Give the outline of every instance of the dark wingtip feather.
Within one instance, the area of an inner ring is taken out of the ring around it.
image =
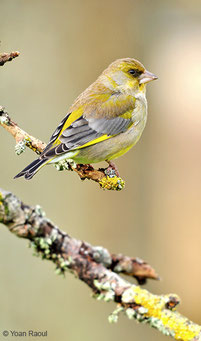
[[[13,178],[16,179],[20,177],[25,176],[23,177],[27,180],[30,180],[36,173],[37,172],[39,167],[45,162],[48,160],[46,159],[36,159]]]
[[[18,173],[16,176],[15,175],[13,179],[16,179],[23,176],[24,174],[25,173],[22,172]]]

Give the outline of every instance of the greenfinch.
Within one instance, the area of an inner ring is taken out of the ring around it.
[[[106,160],[113,167],[112,161],[125,153],[133,146],[137,143],[144,129],[147,119],[146,83],[158,78],[146,69],[140,62],[132,58],[123,58],[115,61],[111,64],[102,73],[95,82],[90,85],[84,92],[80,94],[69,109],[67,114],[58,126],[52,135],[49,142],[41,155],[18,174],[14,177],[17,178],[23,176],[27,179],[31,179],[44,165],[48,164],[57,163],[62,160],[72,160],[76,163],[81,164],[86,164],[95,163]]]

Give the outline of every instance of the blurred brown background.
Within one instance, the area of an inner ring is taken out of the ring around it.
[[[36,156],[28,149],[20,158],[15,155],[13,138],[0,128],[1,187],[12,191],[29,204],[40,204],[48,216],[61,228],[72,235],[96,245],[103,245],[113,252],[121,252],[128,255],[141,257],[153,265],[162,278],[161,282],[148,282],[146,288],[155,293],[176,293],[183,299],[179,310],[197,323],[201,323],[200,291],[201,273],[201,109],[201,1],[114,0],[56,0],[0,0],[0,28],[1,52],[20,51],[22,56],[0,69],[0,103],[23,128],[35,136],[47,142],[55,127],[64,116],[75,97],[91,83],[110,62],[121,57],[135,57],[145,64],[146,68],[159,76],[159,80],[148,85],[147,94],[149,106],[149,114],[147,126],[140,141],[135,148],[116,162],[121,174],[126,181],[126,188],[120,192],[101,191],[96,184],[88,181],[81,183],[76,174],[56,171],[55,167],[46,167],[29,182],[22,179],[13,181],[13,177]],[[163,340],[167,339],[154,330],[121,317],[117,325],[110,325],[107,321],[108,314],[114,309],[115,305],[95,301],[90,296],[90,290],[82,283],[68,273],[65,279],[54,274],[54,265],[34,257],[26,241],[17,239],[1,225],[0,252],[0,270],[1,274],[0,293],[0,332],[5,329],[20,330],[48,330],[48,340],[89,341],[133,339],[140,340]]]

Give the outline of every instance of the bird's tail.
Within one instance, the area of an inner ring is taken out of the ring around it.
[[[14,179],[24,176],[26,178],[24,179],[30,180],[40,169],[42,167],[49,161],[47,158],[44,158],[42,159],[39,158],[35,160],[30,164],[14,177]]]

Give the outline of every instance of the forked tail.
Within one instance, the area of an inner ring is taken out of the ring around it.
[[[24,179],[30,180],[40,169],[40,168],[44,166],[44,164],[48,162],[48,160],[49,159],[45,158],[42,159],[39,158],[35,160],[30,164],[14,177],[14,179],[24,176],[26,178]]]

